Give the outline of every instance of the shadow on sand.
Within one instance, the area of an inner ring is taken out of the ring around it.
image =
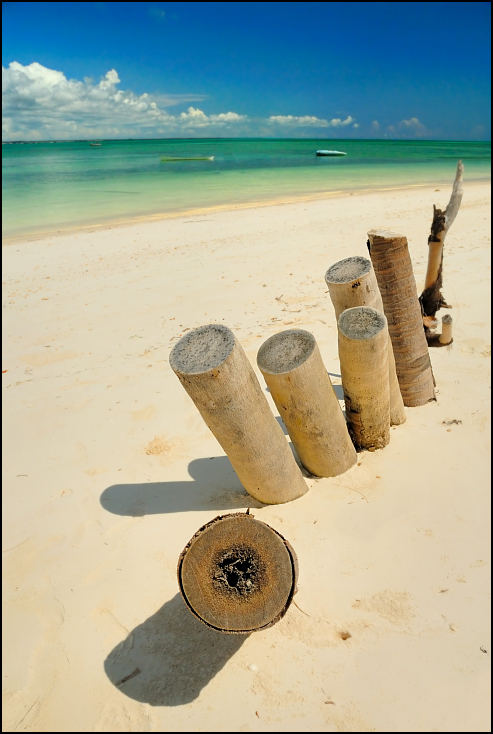
[[[129,698],[155,706],[177,706],[187,704],[196,699],[202,690],[240,648],[248,636],[223,634],[207,627],[197,620],[186,607],[178,593],[154,614],[130,632],[127,638],[113,649],[105,660],[104,667],[109,680]]]
[[[251,497],[242,486],[227,456],[216,457],[196,459],[190,462],[187,468],[193,481],[178,481],[113,485],[104,490],[100,499],[103,508],[114,514],[138,517],[153,514],[159,514],[200,510],[232,510],[250,507],[259,508],[263,506]]]

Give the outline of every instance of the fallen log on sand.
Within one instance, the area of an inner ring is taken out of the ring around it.
[[[232,634],[246,634],[270,627],[283,617],[290,605],[297,588],[298,568],[296,555],[290,544],[276,531],[247,512],[217,517],[197,531],[180,555],[178,566],[178,580],[183,599],[192,613],[206,625],[221,632]]]

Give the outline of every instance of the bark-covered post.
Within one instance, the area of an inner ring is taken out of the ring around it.
[[[235,634],[247,634],[270,627],[283,617],[290,605],[297,588],[298,568],[296,554],[287,540],[268,525],[257,520],[250,513],[236,513],[224,516],[219,516],[198,530],[180,555],[178,565],[178,582],[184,601],[192,613],[207,626],[224,633]]]
[[[346,418],[355,446],[360,449],[376,450],[386,446],[390,439],[390,401],[387,356],[387,319],[381,311],[368,307],[355,307],[342,312],[338,321],[338,334],[339,354],[346,409]]]
[[[419,299],[421,305],[423,320],[425,327],[434,321],[436,312],[443,307],[451,308],[446,302],[441,292],[443,281],[443,247],[447,233],[454,221],[460,208],[463,195],[463,184],[462,177],[465,166],[459,160],[450,200],[444,211],[434,206],[434,213],[428,243],[429,248],[427,269],[424,288]]]
[[[311,474],[323,477],[336,476],[343,473],[356,463],[357,457],[349,435],[345,420],[315,339],[311,333],[300,329],[282,331],[269,338],[258,351],[257,362],[302,463]]]
[[[405,406],[412,407],[423,405],[435,398],[434,381],[418,296],[406,237],[387,230],[373,230],[368,233],[368,246],[378,285],[381,294],[394,354],[398,381]]]
[[[361,306],[367,306],[384,312],[382,299],[370,259],[355,256],[340,261],[331,266],[324,276],[334,308],[337,321],[343,311],[349,308]],[[402,425],[406,419],[403,401],[397,377],[392,344],[389,335],[388,343],[389,380],[390,398],[390,425]]]
[[[223,325],[209,324],[190,331],[172,348],[169,361],[171,366],[212,432],[229,458],[241,482],[249,494],[262,503],[273,504],[288,502],[305,494],[308,488],[281,429],[274,417],[251,365],[232,331]]]

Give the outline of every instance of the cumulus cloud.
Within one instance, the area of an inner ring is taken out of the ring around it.
[[[94,137],[120,137],[193,134],[200,130],[213,132],[222,130],[226,132],[248,119],[232,111],[209,116],[199,109],[190,106],[187,111],[177,115],[170,114],[165,108],[175,105],[204,99],[203,95],[153,95],[145,93],[140,95],[118,88],[120,81],[117,71],[112,68],[96,85],[90,77],[81,81],[67,79],[62,72],[50,69],[35,62],[26,66],[14,61],[7,68],[2,67],[2,124],[3,138],[7,140],[66,139]]]
[[[295,116],[289,115],[283,116],[280,115],[268,117],[268,122],[285,126],[294,127],[317,127],[322,128],[339,127],[343,127],[355,122],[355,120],[349,115],[344,121],[337,117],[329,121],[329,120],[312,116]]]
[[[371,124],[371,127],[373,131],[378,132],[380,129],[380,125],[378,121],[377,120],[373,120]]]
[[[427,128],[421,123],[417,117],[412,117],[407,120],[402,120],[396,125],[391,125],[387,128],[393,135],[406,138],[411,136],[418,137],[422,137],[428,134]]]

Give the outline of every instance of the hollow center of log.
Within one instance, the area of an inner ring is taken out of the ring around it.
[[[385,328],[386,322],[385,316],[380,312],[375,309],[368,307],[356,307],[347,310],[342,313],[339,318],[338,324],[340,332],[349,339],[360,340],[365,340],[370,339],[380,332],[381,330]]]
[[[218,593],[231,597],[247,597],[260,590],[265,573],[264,566],[258,553],[254,548],[244,545],[238,545],[224,550],[217,554],[212,565],[212,577],[213,585]]]
[[[234,347],[235,337],[232,331],[224,325],[216,324],[210,324],[194,329],[180,339],[170,353],[170,365],[175,372],[186,374],[201,374],[221,365],[230,355]]]
[[[298,329],[294,329],[281,332],[270,337],[261,347],[258,353],[257,360],[258,365],[262,372],[273,374],[287,373],[303,364],[311,355],[316,345],[316,341],[312,334],[304,330]]]
[[[371,269],[371,261],[366,258],[358,256],[353,256],[339,261],[330,267],[325,276],[326,284],[339,284],[348,283],[358,279],[369,273]]]

